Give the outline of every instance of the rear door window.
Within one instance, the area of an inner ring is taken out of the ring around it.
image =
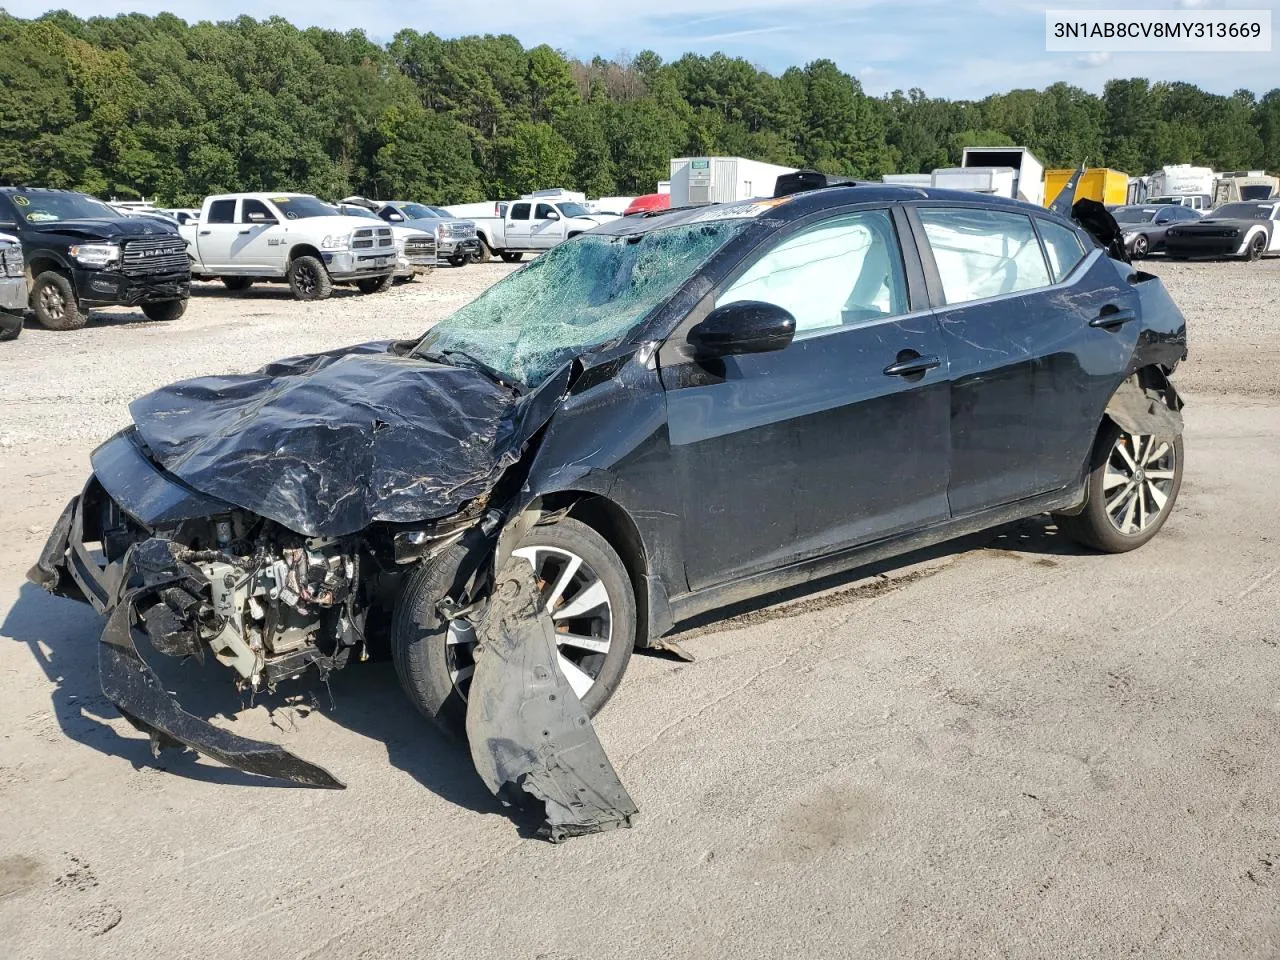
[[[517,203],[511,208],[510,220],[517,220],[526,221],[529,219],[530,203]]]
[[[222,224],[230,224],[235,222],[235,211],[236,201],[232,199],[214,200],[210,205],[207,222],[211,224],[217,223]]]
[[[1029,216],[1002,211],[967,208],[919,207],[918,211],[941,281],[945,302],[950,305],[1000,296],[1051,285],[1050,272]]]
[[[1037,225],[1047,253],[1054,282],[1061,282],[1085,256],[1084,249],[1077,234],[1072,230],[1062,225],[1049,220],[1037,219]]]

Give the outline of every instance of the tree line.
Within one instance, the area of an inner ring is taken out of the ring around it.
[[[281,18],[190,24],[171,14],[78,18],[62,10],[26,21],[0,12],[0,181],[73,188],[109,198],[153,197],[167,204],[193,205],[209,192],[294,189],[333,199],[353,193],[455,204],[559,185],[599,196],[651,193],[675,156],[732,155],[864,178],[958,164],[964,146],[1026,144],[1049,166],[1110,166],[1136,175],[1183,161],[1224,169],[1280,169],[1280,89],[1215,96],[1187,83],[1111,80],[1100,97],[1064,82],[965,101],[931,97],[918,88],[874,98],[830,60],[820,59],[775,76],[738,57],[688,54],[670,63],[648,50],[629,60],[575,60],[545,45],[526,50],[513,35],[446,38],[406,29],[382,46],[359,31],[301,30]]]

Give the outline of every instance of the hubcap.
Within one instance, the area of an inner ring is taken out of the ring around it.
[[[612,643],[612,603],[604,584],[592,568],[578,555],[557,547],[535,546],[514,550],[513,555],[525,559],[533,566],[546,609],[554,620],[560,669],[580,699],[591,689],[601,672]],[[463,699],[467,698],[474,669],[474,651],[478,640],[470,621],[459,619],[450,622],[447,632],[446,662],[455,688]]]
[[[59,319],[64,315],[65,299],[56,286],[46,285],[41,292],[41,302],[46,314],[55,319]]]
[[[1106,502],[1105,511],[1113,527],[1122,535],[1133,536],[1144,532],[1162,516],[1171,498],[1175,479],[1176,462],[1173,444],[1150,435],[1131,436],[1122,432],[1109,456],[1103,478],[1103,495]]]

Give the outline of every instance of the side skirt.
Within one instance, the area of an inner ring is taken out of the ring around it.
[[[742,601],[767,595],[821,578],[972,534],[986,529],[1045,512],[1067,510],[1084,502],[1085,492],[1082,483],[1064,489],[993,508],[961,518],[944,521],[908,534],[871,542],[671,598],[670,602],[671,620],[678,621]]]

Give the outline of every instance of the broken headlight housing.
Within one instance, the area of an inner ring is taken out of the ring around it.
[[[24,272],[24,259],[21,246],[17,244],[6,244],[0,247],[0,264],[3,268],[3,275],[9,277],[21,277]]]

